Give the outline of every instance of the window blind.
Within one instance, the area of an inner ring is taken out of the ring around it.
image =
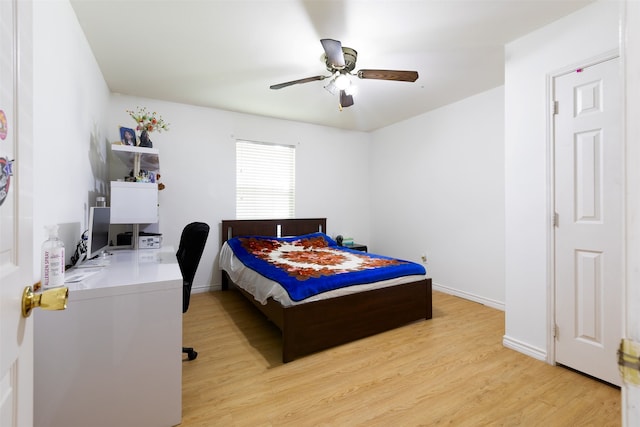
[[[236,143],[236,219],[245,219],[291,218],[295,217],[295,147],[291,146],[239,140]]]

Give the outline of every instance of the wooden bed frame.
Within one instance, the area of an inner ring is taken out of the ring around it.
[[[432,280],[428,278],[416,282],[358,293],[335,298],[286,307],[270,297],[264,306],[240,287],[234,286],[244,295],[270,320],[280,328],[283,338],[282,361],[286,363],[299,357],[395,328],[419,320],[432,318]],[[229,238],[245,235],[278,236],[289,236],[306,234],[320,231],[326,233],[326,218],[310,219],[252,220],[223,220],[221,234],[223,243]],[[227,290],[232,282],[226,272],[222,270],[222,289]]]

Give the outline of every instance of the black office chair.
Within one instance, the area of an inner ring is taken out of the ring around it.
[[[187,225],[183,230],[176,255],[183,278],[183,314],[188,310],[192,285],[194,277],[205,247],[210,228],[206,223],[198,222],[194,222]],[[187,354],[188,360],[193,360],[197,357],[197,353],[192,347],[183,347],[182,352]]]

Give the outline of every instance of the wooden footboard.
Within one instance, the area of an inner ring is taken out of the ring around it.
[[[253,296],[239,287],[235,286],[258,309],[281,330],[283,339],[282,360],[286,363],[302,356],[396,328],[417,321],[432,318],[432,280],[428,278],[419,281],[330,299],[286,307],[271,298],[264,305],[255,300]],[[231,282],[225,271],[226,281]]]
[[[302,356],[392,329],[419,320],[430,319],[432,315],[431,290],[431,279],[425,279],[417,282],[380,289],[304,304],[284,308],[283,337],[283,363],[288,362]]]

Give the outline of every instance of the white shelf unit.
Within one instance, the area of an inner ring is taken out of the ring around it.
[[[134,175],[138,174],[140,170],[157,171],[159,170],[159,153],[158,149],[141,147],[112,144],[112,151],[128,168],[134,170]]]
[[[111,181],[111,224],[133,224],[136,229],[138,224],[152,224],[158,222],[158,190],[157,183]],[[137,176],[141,169],[157,173],[159,169],[159,153],[157,149],[112,144],[111,148],[113,153]],[[138,239],[134,238],[134,244]]]

